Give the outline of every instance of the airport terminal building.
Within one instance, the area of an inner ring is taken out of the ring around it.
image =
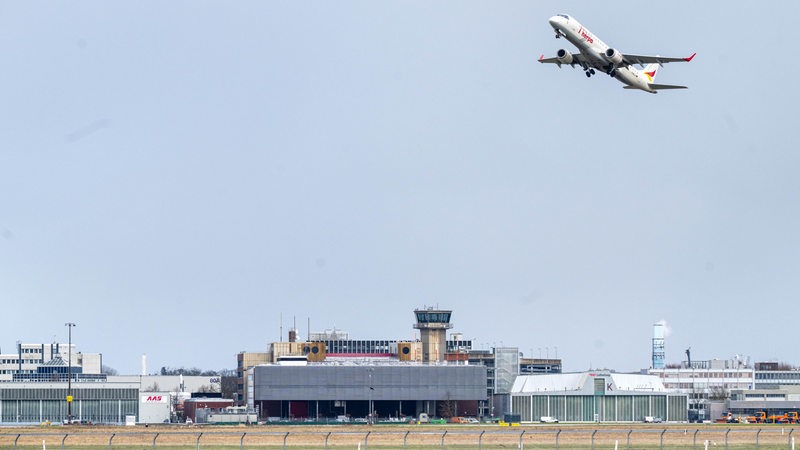
[[[348,364],[324,363],[311,363],[300,365],[273,364],[256,366],[249,369],[248,407],[256,409],[260,418],[300,419],[305,418],[317,420],[340,417],[367,418],[372,410],[372,417],[388,418],[415,417],[424,412],[431,416],[476,415],[482,403],[487,400],[486,383],[487,375],[485,366],[421,364],[360,364],[352,362]]]

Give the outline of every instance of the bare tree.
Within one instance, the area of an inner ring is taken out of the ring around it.
[[[440,417],[445,418],[452,418],[455,414],[455,403],[451,400],[450,393],[448,392],[446,400],[438,401],[438,412]]]
[[[729,392],[721,386],[711,386],[709,390],[709,400],[726,400],[729,396]]]

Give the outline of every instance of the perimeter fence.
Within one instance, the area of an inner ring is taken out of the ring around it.
[[[337,449],[383,450],[392,449],[416,450],[453,449],[602,449],[795,449],[795,429],[786,427],[754,428],[721,428],[717,427],[680,429],[674,428],[655,429],[591,428],[555,428],[521,427],[516,429],[429,430],[306,431],[175,431],[147,432],[143,431],[117,432],[85,431],[0,433],[0,448],[19,450],[49,449],[90,450],[112,449],[131,450],[213,450],[280,449],[284,450]]]

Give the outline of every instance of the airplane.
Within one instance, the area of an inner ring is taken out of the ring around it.
[[[674,62],[689,62],[695,57],[696,53],[684,58],[624,54],[616,49],[610,47],[594,35],[575,19],[565,14],[559,14],[550,18],[549,22],[555,31],[557,39],[563,37],[578,48],[579,53],[571,53],[564,49],[559,49],[555,57],[545,58],[543,54],[538,61],[542,63],[553,63],[561,67],[564,63],[574,67],[578,65],[583,69],[587,77],[591,77],[598,69],[625,84],[624,89],[636,89],[655,94],[658,90],[673,89],[686,89],[686,86],[659,84],[653,83],[659,67],[665,63]],[[636,69],[633,65],[645,66],[643,70]]]

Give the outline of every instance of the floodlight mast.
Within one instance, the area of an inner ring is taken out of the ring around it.
[[[72,399],[71,382],[72,376],[71,355],[72,357],[71,348],[71,333],[72,329],[77,324],[70,322],[64,324],[68,327],[68,386],[67,399],[66,397],[68,408],[67,423],[72,424]]]

